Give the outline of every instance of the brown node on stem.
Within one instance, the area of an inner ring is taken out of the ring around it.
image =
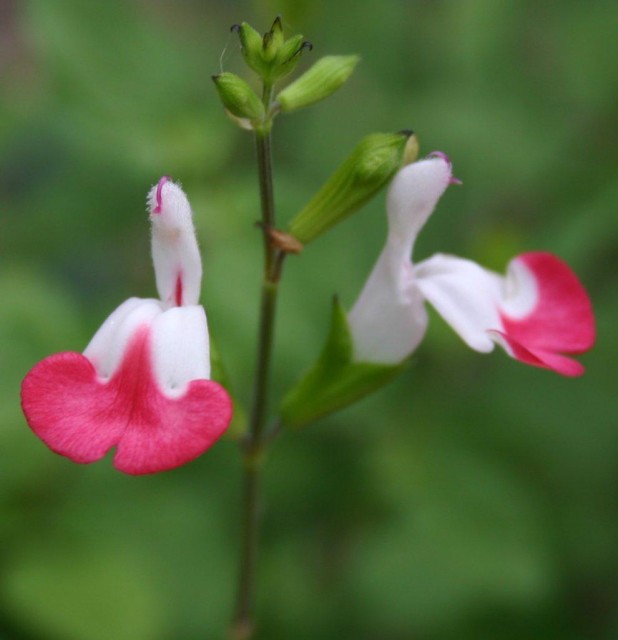
[[[285,253],[299,254],[303,251],[304,245],[296,238],[290,234],[284,232],[276,229],[268,229],[267,233],[268,233],[272,246],[277,249]]]

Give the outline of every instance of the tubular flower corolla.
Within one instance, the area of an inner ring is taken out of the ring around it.
[[[116,447],[114,466],[125,473],[142,474],[164,471],[189,462],[204,452],[223,434],[231,419],[231,401],[225,389],[210,379],[209,338],[205,310],[198,304],[202,271],[200,256],[193,225],[191,208],[183,191],[167,178],[162,178],[147,196],[152,230],[152,253],[159,299],[131,298],[123,303],[106,319],[82,354],[71,352],[55,354],[38,363],[26,376],[22,385],[22,407],[30,427],[52,450],[79,463],[89,463],[101,459],[112,447]]]
[[[451,164],[445,153],[435,152],[425,159],[404,167],[394,178],[387,197],[388,235],[386,245],[348,317],[354,346],[354,360],[388,364],[398,363],[411,354],[423,338],[428,320],[424,302],[428,301],[473,350],[489,353],[497,343],[512,357],[528,364],[553,370],[565,376],[579,376],[585,368],[577,361],[562,354],[579,354],[591,348],[595,339],[595,326],[591,303],[582,285],[568,266],[552,254],[541,252],[525,253],[514,258],[508,266],[506,277],[489,271],[468,260],[439,253],[415,265],[410,258],[416,237],[448,185],[458,181],[453,177]]]

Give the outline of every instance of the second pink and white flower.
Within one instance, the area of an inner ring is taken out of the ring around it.
[[[399,363],[413,352],[425,334],[428,318],[424,303],[428,301],[471,348],[480,352],[490,352],[497,343],[511,356],[525,363],[553,370],[565,376],[580,376],[585,370],[580,363],[564,354],[583,353],[592,347],[595,339],[595,325],[591,304],[584,288],[568,266],[552,254],[541,252],[525,253],[511,260],[505,277],[487,270],[468,260],[439,253],[415,265],[410,258],[416,237],[449,184],[453,183],[452,166],[445,154],[437,152],[425,159],[404,167],[393,180],[387,197],[388,235],[386,244],[348,318],[354,345],[354,360],[390,364]]]

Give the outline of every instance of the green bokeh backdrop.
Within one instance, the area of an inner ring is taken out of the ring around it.
[[[327,102],[277,121],[275,133],[276,196],[282,225],[293,216],[362,136],[375,131],[417,130],[424,153],[440,148],[450,154],[463,187],[449,189],[418,243],[419,258],[439,250],[469,257],[500,271],[514,254],[542,248],[559,254],[573,266],[590,292],[598,316],[599,344],[584,358],[587,374],[575,381],[513,362],[499,352],[484,357],[467,349],[436,316],[411,368],[391,386],[356,406],[278,441],[267,464],[258,606],[260,640],[353,638],[357,640],[610,640],[618,637],[618,420],[616,379],[618,291],[612,279],[618,267],[617,82],[614,51],[618,4],[605,0],[547,2],[487,0],[302,0],[251,2],[144,0],[5,0],[0,6],[0,636],[5,640],[188,640],[222,638],[232,604],[239,533],[239,462],[234,443],[225,440],[191,465],[159,476],[132,478],[114,472],[109,459],[86,468],[53,455],[28,431],[17,402],[21,378],[35,362],[58,350],[81,350],[107,314],[127,297],[155,295],[144,201],[147,190],[164,173],[180,179],[193,204],[205,265],[203,296],[210,323],[240,398],[248,399],[255,346],[260,254],[257,189],[251,136],[233,127],[221,111],[209,76],[221,69],[245,73],[231,24],[247,19],[262,31],[279,12],[290,31],[301,31],[315,44],[305,63],[321,55],[359,53],[363,61],[348,85]],[[281,295],[274,387],[279,396],[314,358],[325,337],[333,293],[349,307],[371,267],[386,233],[382,195],[289,263]]]

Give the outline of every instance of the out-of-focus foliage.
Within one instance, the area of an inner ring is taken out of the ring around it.
[[[7,640],[188,640],[221,637],[232,606],[238,537],[239,467],[234,443],[225,440],[190,466],[155,477],[130,478],[114,472],[109,461],[80,467],[52,454],[30,433],[18,409],[19,382],[31,365],[53,351],[82,349],[105,315],[130,295],[153,295],[144,196],[163,173],[181,180],[195,209],[205,262],[204,299],[218,346],[240,398],[246,400],[252,373],[260,252],[257,190],[251,137],[226,120],[209,76],[222,70],[245,74],[232,24],[247,20],[265,31],[280,12],[290,33],[301,31],[315,44],[298,69],[327,54],[360,54],[363,61],[345,87],[323,104],[277,120],[275,130],[276,198],[283,228],[361,137],[373,131],[416,130],[424,154],[437,148],[448,152],[464,187],[450,188],[422,236],[417,257],[440,251],[457,253],[499,270],[518,252],[545,248],[570,262],[591,292],[599,322],[598,346],[583,358],[588,370],[581,380],[569,380],[510,361],[502,353],[483,356],[469,351],[436,316],[411,368],[395,384],[357,406],[278,441],[268,462],[259,601],[260,639],[354,638],[360,640],[607,639],[618,638],[618,413],[616,400],[618,228],[615,37],[618,4],[602,0],[549,2],[483,0],[191,2],[128,0],[11,0],[0,5],[0,636]],[[380,198],[288,262],[281,299],[275,387],[279,396],[315,358],[327,331],[332,294],[349,307],[376,257],[386,229]]]

